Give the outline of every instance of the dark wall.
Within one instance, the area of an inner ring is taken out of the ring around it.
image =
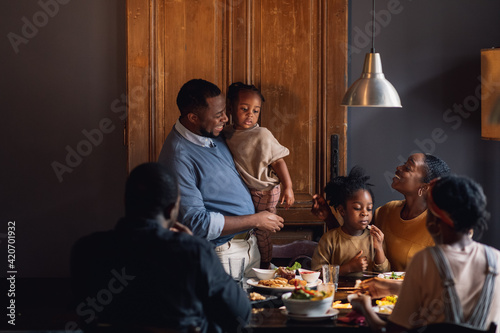
[[[500,2],[488,0],[448,0],[432,1],[428,0],[410,1],[380,0],[376,2],[377,24],[379,30],[375,32],[375,48],[381,55],[385,77],[396,87],[402,101],[403,109],[386,108],[350,108],[348,112],[348,167],[358,164],[364,166],[370,174],[375,185],[375,198],[377,207],[390,200],[402,199],[402,195],[391,189],[390,182],[396,167],[414,151],[431,153],[445,160],[455,173],[469,176],[482,184],[489,201],[489,209],[492,215],[489,231],[481,240],[500,249],[500,141],[486,141],[481,139],[480,124],[480,50],[485,48],[500,47],[500,21],[498,17]],[[371,42],[370,37],[371,1],[350,1],[350,57],[349,79],[351,83],[360,76],[365,54],[370,52]]]
[[[126,19],[125,2],[117,0],[53,0],[31,1],[8,0],[0,2],[0,55],[1,59],[0,92],[1,119],[0,124],[1,159],[0,212],[0,252],[5,260],[1,261],[0,270],[2,275],[6,273],[7,245],[7,221],[15,221],[15,249],[18,277],[64,277],[69,275],[69,254],[71,246],[76,239],[93,231],[111,228],[122,214],[123,187],[126,176],[126,150],[123,144],[123,123],[125,115],[119,107],[124,105],[119,98],[126,93]]]

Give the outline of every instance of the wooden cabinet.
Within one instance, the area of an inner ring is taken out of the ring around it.
[[[279,214],[285,217],[286,228],[275,236],[275,242],[280,243],[299,238],[316,240],[324,232],[325,226],[310,213],[312,195],[321,191],[333,172],[345,175],[346,163],[346,136],[347,118],[345,108],[339,105],[346,88],[347,48],[347,0],[199,0],[195,1],[127,0],[128,60],[128,93],[129,109],[127,126],[128,170],[143,162],[156,160],[166,136],[179,116],[175,101],[178,92],[183,83],[193,78],[203,78],[215,83],[225,92],[229,84],[235,81],[252,83],[259,87],[266,99],[262,110],[261,125],[268,128],[282,144],[290,149],[291,155],[285,158],[292,178],[297,203],[289,210],[279,209]],[[332,169],[332,134],[337,139],[336,170]]]

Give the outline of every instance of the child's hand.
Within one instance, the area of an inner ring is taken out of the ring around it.
[[[281,204],[285,203],[285,208],[287,209],[294,204],[295,201],[294,196],[293,190],[290,188],[285,188],[282,195]]]
[[[315,194],[312,199],[313,199],[313,203],[312,206],[311,211],[314,215],[323,220],[325,220],[332,214],[333,214],[325,199],[317,194]]]
[[[357,255],[345,264],[346,265],[348,269],[348,273],[361,272],[366,270],[368,266],[367,256],[362,256],[363,252],[364,251],[360,250]]]
[[[373,225],[371,225],[371,227],[369,231],[371,236],[373,240],[373,246],[375,249],[383,251],[383,247],[384,235],[382,231],[380,229]]]

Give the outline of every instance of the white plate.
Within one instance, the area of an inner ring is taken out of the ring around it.
[[[255,287],[272,290],[287,291],[294,291],[295,287],[294,286],[290,287],[273,287],[261,285],[258,284],[259,280],[255,278],[250,278],[245,282],[249,285]],[[323,280],[319,279],[314,282],[306,284],[306,287],[311,288],[316,287],[323,282],[321,281]],[[300,276],[296,276],[297,280],[302,278]]]
[[[311,316],[296,314],[290,313],[285,309],[287,308],[280,308],[282,313],[291,319],[293,319],[299,321],[318,321],[322,320],[329,319],[339,314],[339,310],[331,308],[323,315],[315,316]]]
[[[374,306],[373,309],[380,317],[388,317],[392,312],[392,308],[393,310],[394,305],[387,305],[389,306],[384,306],[382,307],[388,309],[391,311],[387,311],[381,310],[381,307],[379,306]]]

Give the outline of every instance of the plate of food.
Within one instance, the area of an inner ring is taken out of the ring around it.
[[[405,274],[405,272],[397,272],[393,271],[391,272],[387,272],[379,274],[378,277],[381,278],[389,279],[394,280],[404,280]]]
[[[397,301],[398,297],[397,295],[392,295],[383,298],[379,300],[376,300],[376,306],[374,307],[373,308],[376,313],[381,317],[385,317],[389,316],[392,312]]]
[[[341,314],[345,314],[348,313],[352,311],[352,306],[349,302],[345,303],[344,304],[341,300],[337,300],[332,303],[332,307],[333,309],[337,309]]]
[[[392,312],[394,307],[394,305],[391,305],[387,306],[374,306],[373,308],[376,314],[380,317],[385,318],[389,316]]]
[[[249,300],[252,305],[259,304],[265,302],[274,300],[278,298],[277,296],[271,295],[263,295],[259,293],[255,292],[250,292],[248,295]]]
[[[295,276],[294,278],[289,280],[281,277],[277,277],[272,279],[262,280],[251,278],[246,281],[247,284],[253,287],[273,290],[284,291],[293,291],[298,286],[304,286],[310,288],[318,287],[317,286],[322,283],[321,278],[313,282],[309,283],[301,278],[300,276]]]
[[[266,279],[251,278],[246,281],[247,284],[253,287],[281,291],[293,291],[298,286],[302,286],[310,288],[316,287],[323,282],[319,279],[315,280],[317,281],[309,282],[305,281],[300,275],[296,275],[296,271],[301,267],[300,263],[296,262],[292,267],[278,267],[274,278]]]

